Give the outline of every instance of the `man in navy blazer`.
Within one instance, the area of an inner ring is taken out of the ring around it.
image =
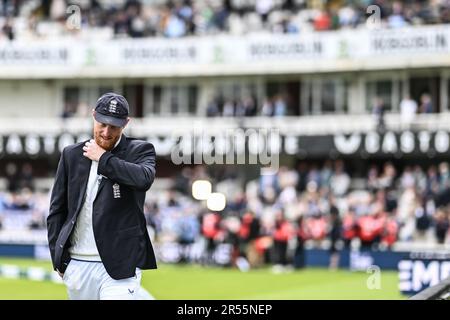
[[[60,275],[67,287],[69,299],[137,299],[141,280],[141,269],[156,269],[156,259],[147,230],[143,209],[146,191],[151,187],[155,177],[155,150],[151,143],[126,137],[122,132],[130,120],[128,103],[123,96],[113,93],[108,93],[100,97],[93,112],[94,130],[94,139],[66,147],[61,155],[51,196],[50,210],[47,222],[49,247],[54,268]]]

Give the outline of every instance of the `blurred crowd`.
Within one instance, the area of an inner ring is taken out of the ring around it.
[[[288,115],[288,106],[282,94],[278,94],[271,97],[266,97],[260,107],[257,106],[253,97],[249,96],[236,99],[225,99],[222,97],[215,98],[210,101],[205,112],[207,117],[216,117],[220,116],[227,117],[238,117],[261,116],[271,117],[276,116],[284,116]]]
[[[371,21],[392,29],[410,25],[450,23],[450,2],[446,0],[424,1],[415,0],[403,1],[370,0],[356,1],[259,0],[175,0],[171,1],[153,0],[3,0],[0,3],[0,38],[11,39],[25,37],[49,37],[75,33],[83,30],[101,37],[130,37],[134,38],[155,36],[173,38],[196,35],[195,36],[222,34],[242,34],[256,32],[289,33],[297,33],[353,28],[366,24],[370,16]],[[67,22],[67,18],[77,11],[67,9],[74,4],[80,8],[80,16]],[[370,5],[377,5],[378,9],[366,11]],[[78,22],[82,28],[73,28]]]
[[[219,176],[208,175],[205,167],[186,168],[174,180],[174,188],[161,196],[150,196],[146,205],[147,220],[153,227],[159,240],[191,244],[203,238],[211,255],[219,243],[231,243],[235,260],[244,257],[253,267],[268,261],[282,265],[294,262],[300,267],[304,262],[303,254],[305,246],[328,248],[333,255],[343,248],[359,248],[363,250],[389,250],[399,241],[406,243],[440,244],[449,243],[450,170],[447,162],[423,169],[419,166],[406,166],[400,174],[389,161],[381,167],[373,165],[363,179],[364,185],[356,186],[351,176],[346,172],[343,162],[339,160],[334,162],[328,161],[322,164],[301,162],[296,168],[283,167],[277,172],[265,172],[256,180],[249,182],[243,187],[234,173],[226,173]],[[228,202],[226,208],[220,213],[211,212],[190,197],[190,186],[196,179],[208,179],[216,182],[215,189],[225,194]],[[330,263],[335,266],[339,263],[333,258]]]
[[[243,184],[238,173],[231,168],[216,170],[206,166],[186,167],[171,179],[172,187],[149,191],[144,210],[148,224],[157,242],[176,242],[183,245],[204,241],[211,257],[218,244],[228,243],[233,246],[233,260],[244,259],[254,266],[269,262],[279,265],[295,264],[301,266],[304,260],[303,256],[305,247],[328,248],[332,256],[344,248],[359,248],[363,250],[389,250],[397,243],[445,244],[450,242],[449,222],[450,196],[450,165],[446,162],[424,168],[418,165],[406,167],[399,173],[391,162],[370,166],[366,177],[359,177],[360,184],[346,171],[343,160],[332,161],[321,162],[301,162],[295,167],[281,167],[277,172],[262,168],[259,178]],[[22,181],[30,181],[26,166],[19,178],[9,180],[9,191],[0,195],[0,223],[7,217],[29,213],[28,223],[24,227],[30,229],[44,229],[48,208],[49,195],[32,191],[32,187]],[[192,182],[200,179],[212,181],[215,191],[225,194],[227,201],[225,209],[219,213],[208,210],[204,202],[192,198]],[[339,263],[331,259],[331,265]]]
[[[413,124],[415,120],[417,114],[428,114],[436,112],[431,96],[428,92],[424,92],[421,96],[420,94],[419,103],[415,100],[409,94],[404,96],[400,102],[398,108],[401,118],[401,125],[402,129],[409,129]],[[386,129],[385,119],[384,118],[386,111],[386,105],[384,100],[381,96],[376,96],[372,102],[372,113],[374,117],[377,124],[377,128],[382,131]]]

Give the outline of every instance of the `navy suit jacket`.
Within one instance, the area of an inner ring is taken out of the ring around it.
[[[98,173],[103,176],[93,205],[93,229],[98,251],[107,272],[114,279],[122,279],[134,276],[136,267],[143,269],[157,269],[154,251],[147,231],[145,217],[143,211],[146,191],[151,187],[155,177],[155,152],[154,147],[151,143],[127,137],[123,134],[120,143],[110,152],[106,152],[99,158]],[[85,141],[66,147],[63,151],[59,162],[55,181],[52,190],[49,215],[47,219],[48,239],[50,251],[54,269],[64,273],[70,259],[68,249],[71,245],[70,237],[84,202],[91,163],[91,160],[83,156],[83,148]]]

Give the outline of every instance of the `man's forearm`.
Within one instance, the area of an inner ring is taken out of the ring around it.
[[[110,179],[139,190],[148,190],[154,181],[155,175],[155,157],[153,148],[149,148],[141,157],[140,161],[137,163],[133,163],[120,159],[109,152],[104,153],[99,160],[98,173],[103,175]]]

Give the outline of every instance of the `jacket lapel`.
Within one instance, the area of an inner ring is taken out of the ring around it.
[[[81,159],[79,160],[77,173],[78,177],[78,182],[81,187],[79,196],[78,200],[77,209],[75,212],[79,213],[78,212],[83,204],[85,198],[87,185],[92,161],[88,158],[82,155],[81,154]]]

